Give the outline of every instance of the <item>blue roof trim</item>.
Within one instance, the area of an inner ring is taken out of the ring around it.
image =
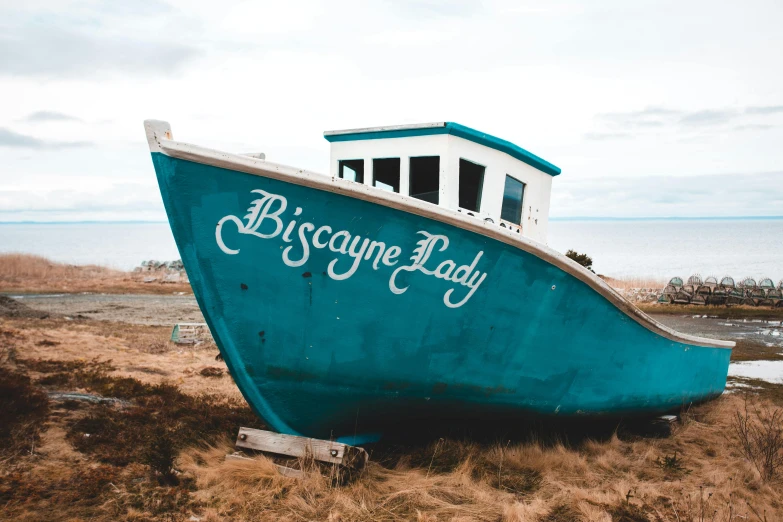
[[[402,129],[383,131],[374,131],[340,134],[331,134],[324,137],[330,142],[336,142],[409,137],[446,134],[450,134],[505,153],[552,176],[556,176],[561,173],[561,169],[553,164],[510,142],[453,122],[446,122],[444,126]]]

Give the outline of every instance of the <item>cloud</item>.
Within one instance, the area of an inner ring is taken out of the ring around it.
[[[153,183],[121,181],[114,183],[104,180],[84,186],[85,180],[77,180],[72,183],[72,188],[59,187],[51,188],[47,184],[42,184],[34,190],[0,186],[0,222],[107,221],[166,221],[166,216],[159,192]]]
[[[783,112],[783,106],[750,106],[743,108],[714,108],[689,111],[655,106],[650,106],[642,110],[624,112],[602,113],[595,116],[600,126],[605,127],[608,131],[595,131],[585,134],[585,139],[609,139],[620,131],[640,133],[652,130],[682,132],[704,131],[712,129],[727,131],[762,130],[772,128],[772,125],[756,123],[753,117],[763,117]]]
[[[468,16],[472,15],[480,10],[479,4],[468,0],[396,0],[390,3],[394,10],[405,17],[409,17],[419,19],[422,17],[445,17]]]
[[[93,143],[84,141],[69,142],[52,140],[44,140],[31,136],[18,133],[6,128],[0,127],[0,147],[15,148],[23,148],[40,150],[49,149],[56,149],[82,147],[90,146]]]
[[[622,112],[612,113],[605,113],[597,115],[598,119],[614,127],[625,129],[635,129],[655,127],[661,127],[676,121],[684,116],[682,111],[660,107],[651,106],[639,111]]]
[[[98,4],[94,6],[99,13],[106,15],[110,15],[125,18],[129,16],[163,16],[174,12],[173,7],[165,2],[160,0],[146,0],[135,2],[106,2]]]
[[[166,75],[176,71],[201,53],[196,47],[177,43],[109,36],[99,36],[53,27],[24,28],[25,30],[9,31],[7,27],[0,39],[0,54],[3,58],[3,65],[0,69],[0,75],[11,76],[55,77],[79,78],[112,72],[124,72],[143,75]]]
[[[783,113],[783,105],[776,106],[766,106],[746,107],[746,113],[751,114],[768,114]]]
[[[679,119],[679,123],[686,125],[697,126],[708,126],[721,125],[736,119],[739,115],[737,111],[731,110],[702,110],[686,113]]]
[[[612,133],[594,132],[584,133],[584,138],[588,140],[596,141],[600,141],[622,139],[628,139],[634,136],[630,133]]]
[[[66,114],[54,111],[42,110],[31,113],[21,121],[32,123],[47,122],[58,121],[82,121],[80,118]]]
[[[775,125],[761,124],[747,124],[745,125],[741,125],[735,126],[733,130],[738,131],[748,131],[763,130],[767,130],[775,128]]]
[[[676,177],[667,175],[629,178],[609,177],[594,178],[558,177],[553,185],[551,211],[552,217],[657,217],[762,216],[779,216],[783,207],[783,187],[779,182],[783,172],[743,173]]]

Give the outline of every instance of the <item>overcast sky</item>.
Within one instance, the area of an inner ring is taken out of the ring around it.
[[[26,0],[0,3],[0,221],[165,220],[142,127],[144,118],[168,119],[177,139],[237,152],[263,151],[270,160],[327,173],[328,147],[323,130],[401,123],[455,121],[512,141],[564,169],[553,185],[552,216],[783,216],[783,2],[772,1],[500,1],[430,0],[261,2],[165,0],[119,2]]]

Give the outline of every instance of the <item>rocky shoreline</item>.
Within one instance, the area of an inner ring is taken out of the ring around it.
[[[148,283],[152,283],[158,281],[164,283],[189,283],[189,279],[182,262],[180,259],[172,261],[166,261],[148,260],[142,261],[140,265],[133,270],[134,273],[140,273],[146,275],[141,282]]]

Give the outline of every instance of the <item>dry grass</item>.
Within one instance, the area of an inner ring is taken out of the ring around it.
[[[415,466],[403,463],[391,468],[372,461],[362,475],[346,486],[336,486],[315,468],[308,470],[303,481],[281,477],[263,456],[250,461],[224,461],[224,456],[232,447],[228,443],[205,449],[184,450],[177,463],[182,471],[195,479],[195,499],[206,508],[202,512],[208,520],[420,520],[601,521],[728,520],[730,514],[753,518],[752,510],[767,514],[769,521],[783,515],[780,504],[781,484],[763,484],[755,470],[737,452],[734,438],[723,436],[732,414],[741,402],[737,397],[729,397],[693,412],[669,439],[645,439],[589,441],[574,447],[561,444],[508,443],[485,446],[466,443],[462,457],[452,466],[434,469],[424,463]],[[510,491],[499,484],[512,483],[518,474],[539,476],[530,490]],[[681,465],[670,467],[660,464],[676,451],[681,455]]]
[[[479,520],[533,522],[692,521],[763,520],[783,520],[783,483],[764,480],[743,454],[736,433],[730,428],[737,412],[745,408],[742,397],[733,393],[686,412],[669,437],[651,438],[622,432],[598,439],[562,438],[582,441],[568,444],[552,439],[487,443],[447,439],[414,445],[370,448],[372,461],[361,474],[346,481],[334,481],[334,471],[303,462],[304,480],[281,477],[269,460],[261,456],[248,461],[225,461],[225,455],[233,450],[229,436],[245,419],[225,417],[226,409],[208,401],[231,403],[240,397],[230,378],[202,376],[201,369],[224,367],[214,360],[215,347],[180,348],[167,342],[168,328],[56,320],[10,319],[0,323],[0,351],[6,354],[0,367],[24,376],[36,387],[120,396],[132,404],[124,407],[52,401],[44,422],[28,428],[38,430],[39,438],[34,448],[0,462],[0,518],[23,520],[189,520],[192,515],[203,521],[234,520]],[[769,385],[753,391],[760,404],[783,406],[783,386]],[[170,465],[169,456],[174,457],[170,481],[161,470]],[[205,403],[197,398],[206,391],[212,398]],[[165,440],[173,435],[179,441],[173,446]],[[217,419],[205,423],[207,413]]]
[[[0,255],[0,277],[10,279],[33,278],[45,280],[62,279],[70,279],[79,277],[94,278],[107,278],[120,276],[122,272],[94,265],[77,266],[53,262],[43,257],[35,255],[13,253]]]
[[[603,278],[612,288],[624,290],[637,288],[660,290],[664,288],[668,281],[661,279],[637,277],[619,278],[613,278],[604,276]]]
[[[13,254],[0,254],[0,292],[37,293],[69,293],[82,292],[168,294],[175,292],[191,292],[189,284],[183,283],[143,283],[144,275],[135,273],[120,271],[94,265],[72,265],[54,262],[37,255],[11,253]]]
[[[689,305],[646,303],[634,303],[638,308],[646,313],[664,315],[706,315],[710,317],[714,317],[726,319],[758,319],[779,320],[783,319],[783,308],[756,307],[746,306],[729,306]]]

